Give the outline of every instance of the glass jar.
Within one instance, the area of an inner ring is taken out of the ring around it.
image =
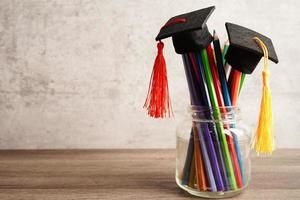
[[[190,106],[190,115],[177,127],[176,160],[176,182],[179,187],[193,195],[201,197],[214,198],[222,198],[235,196],[243,191],[249,184],[251,171],[250,166],[250,132],[248,128],[241,123],[240,110],[238,107],[228,107],[212,108],[197,106]]]

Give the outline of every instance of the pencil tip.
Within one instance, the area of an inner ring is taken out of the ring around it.
[[[215,30],[213,30],[213,36],[214,40],[218,40],[218,37]]]

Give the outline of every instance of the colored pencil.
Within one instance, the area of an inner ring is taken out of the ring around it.
[[[214,36],[213,34],[214,39],[213,41],[214,49],[216,60],[218,71],[219,78],[221,83],[224,100],[225,106],[231,106],[231,101],[229,92],[226,79],[226,75],[225,71],[223,67],[223,63],[224,63],[222,59],[223,59],[222,55],[221,50],[219,39],[215,31],[214,32]],[[244,170],[241,153],[240,150],[237,137],[236,137],[235,133],[231,134],[233,135],[234,146],[235,148],[238,161],[239,162],[240,172],[242,176],[243,184],[245,184],[245,175]],[[239,88],[239,92],[241,91],[242,85],[242,80]],[[245,77],[245,74],[242,74],[242,77]]]
[[[232,105],[235,106],[237,105],[238,96],[239,92],[240,84],[242,73],[234,69],[232,69],[231,72],[232,75],[230,79],[231,84],[230,86],[231,90],[229,91],[231,91],[231,95]]]
[[[207,172],[208,182],[210,183],[210,187],[212,191],[216,191],[216,183],[217,181],[218,190],[222,191],[224,188],[222,179],[214,147],[210,133],[206,123],[207,128],[202,131],[198,130],[198,132],[200,140],[200,145],[202,149],[202,153],[203,155],[205,168]],[[193,53],[189,53],[184,56],[186,56],[187,64],[191,70],[192,68],[194,73],[197,81],[198,89],[199,87],[198,93],[201,94],[201,106],[205,106],[206,99],[204,99],[205,92],[204,91],[204,87],[202,83],[201,85],[201,79],[199,71],[194,54]],[[197,126],[200,123],[196,123]],[[215,173],[215,178],[214,176]]]
[[[222,55],[223,64],[225,73],[225,77],[229,76],[230,68],[230,67],[227,63],[225,57],[229,47],[228,42],[227,40],[224,44]]]
[[[183,185],[187,185],[189,184],[190,176],[190,171],[191,165],[194,155],[194,141],[193,130],[191,130],[189,142],[187,150],[186,158],[183,170],[183,174],[182,183]]]
[[[232,98],[232,106],[237,106],[238,96],[241,90],[241,80],[244,74],[236,70],[234,70],[232,78],[231,92]],[[246,176],[244,170],[244,169],[240,152],[237,153],[239,153],[238,155],[239,159],[240,167],[242,174],[242,179],[244,184],[246,184]],[[232,132],[232,135],[234,139],[237,138],[236,134]],[[235,144],[236,149],[239,149],[239,145],[237,144]],[[233,129],[235,126],[236,125],[233,125]]]
[[[199,142],[199,137],[195,128],[197,126],[193,125],[194,139],[194,146],[195,164],[196,172],[197,186],[199,190],[203,190],[204,191],[208,190],[207,178],[205,172],[204,165],[202,157],[202,154]]]
[[[190,167],[189,180],[188,186],[194,188],[195,186],[195,178],[196,174],[195,161],[195,157],[193,152],[193,157],[192,162]]]
[[[196,142],[194,141],[194,149],[195,164],[196,168],[197,182],[199,182],[201,177],[205,176],[206,180],[201,182],[205,185],[200,185],[199,187],[203,189],[207,190],[209,186],[213,190],[211,191],[216,191],[215,181],[213,176],[212,175],[212,169],[210,163],[208,159],[208,153],[207,151],[203,149],[204,144],[204,140],[199,140],[199,139],[196,141],[200,144],[196,146]],[[196,105],[203,105],[203,100],[199,91],[199,86],[198,82],[200,77],[199,78],[199,74],[194,70],[198,70],[191,63],[187,54],[186,53],[183,57],[184,59],[184,63],[187,75],[188,83],[190,87],[191,97],[195,98],[190,100],[193,102],[195,106]],[[197,129],[193,128],[194,134],[200,134],[195,130]],[[202,167],[207,172],[203,171],[203,175],[199,174],[198,173],[198,172],[202,173]],[[194,140],[195,140],[195,137],[199,138],[199,135],[197,136],[194,135]],[[187,172],[184,172],[184,174],[188,174],[191,175]],[[187,180],[184,180],[185,185],[187,182]],[[187,168],[183,170],[187,170],[191,170]],[[201,149],[197,148],[202,148],[202,151]],[[201,158],[201,160],[198,159]],[[185,163],[188,164],[188,162]]]
[[[237,189],[237,184],[236,182],[233,168],[226,138],[224,131],[223,126],[220,122],[216,122],[216,125],[218,134],[222,148],[223,152],[222,150],[225,160],[225,164],[228,171],[230,184],[232,188],[233,189]],[[213,108],[218,108],[219,106],[217,100],[217,98],[215,92],[211,73],[209,65],[208,56],[205,48],[200,51],[203,63],[205,75],[206,77],[208,89],[210,96],[211,103]],[[215,118],[218,119],[220,118],[220,113],[219,109],[214,109],[213,113]]]
[[[232,69],[232,74],[231,87],[232,105],[233,106],[237,106],[238,96],[241,90],[243,83],[241,83],[242,80],[240,79],[245,79],[245,76],[244,74],[236,70]],[[238,157],[240,165],[240,167],[243,183],[246,184],[246,176],[244,170],[244,169],[240,152],[238,150]],[[233,138],[236,140],[237,137],[235,133],[232,133]],[[239,149],[239,145],[237,144],[235,144],[236,149],[240,150]],[[234,125],[233,128],[235,127]],[[242,78],[243,76],[244,78]]]
[[[182,55],[183,63],[184,63],[184,67],[186,75],[186,77],[188,84],[189,91],[191,104],[194,105],[199,105],[200,103],[200,99],[197,97],[199,96],[196,91],[197,91],[197,89],[192,78],[193,76],[193,74],[190,68],[187,63],[188,61],[186,60],[186,56],[184,55]]]
[[[246,74],[244,73],[242,73],[240,84],[239,89],[239,95],[240,93],[242,88],[245,80]]]
[[[209,129],[211,133],[212,134],[208,134],[212,137],[212,139],[215,149],[216,154],[218,161],[220,170],[223,182],[224,188],[225,190],[229,190],[229,181],[227,173],[221,145],[219,139],[218,134],[217,136],[217,131],[216,127],[214,123],[208,123]],[[202,92],[204,97],[202,97],[206,99],[206,105],[208,108],[212,108],[212,106],[210,100],[209,94],[207,86],[207,82],[205,76],[205,74],[202,62],[200,53],[195,53],[195,56],[196,58],[199,71],[200,72],[201,82],[203,86],[204,87]],[[214,117],[210,116],[206,116],[209,118],[207,119],[211,119]],[[222,189],[222,188],[220,185],[220,189]]]
[[[210,68],[212,75],[213,82],[218,102],[222,114],[226,116],[227,112],[223,99],[223,97],[219,79],[214,59],[213,51],[211,45],[208,45],[207,50]],[[233,138],[227,135],[227,137],[226,135],[229,150],[233,166],[237,185],[240,189],[243,185],[242,177],[241,175],[240,168],[237,156],[237,153],[234,144]],[[224,124],[225,128],[228,129],[230,128],[228,124]]]
[[[218,73],[220,82],[221,84],[224,101],[224,104],[227,106],[231,106],[231,100],[229,90],[227,85],[226,74],[224,67],[224,57],[227,51],[228,47],[228,45],[225,45],[224,48],[224,54],[222,55],[219,39],[215,31],[213,36],[214,38],[213,42],[215,55],[217,66]]]
[[[214,176],[213,173],[212,166],[211,168],[211,163],[209,159],[209,154],[208,150],[211,150],[207,148],[206,148],[204,136],[203,136],[204,134],[199,122],[198,124],[196,121],[195,126],[195,132],[197,132],[199,137],[199,142],[202,154],[203,162],[205,167],[206,175],[208,179],[209,184],[208,185],[210,186],[210,190],[213,192],[216,192],[217,190],[217,189]]]
[[[228,43],[228,39],[224,44],[222,54],[223,65],[225,65],[226,61],[225,56],[227,52],[229,47]]]
[[[193,77],[193,73],[190,68],[190,67],[187,63],[186,57],[183,54],[182,56],[184,67],[185,72],[189,90],[191,104],[194,105],[199,105],[200,103],[199,95],[197,93],[197,89],[194,82]],[[191,177],[190,178],[191,164],[191,158],[195,157],[194,152],[194,136],[192,132],[191,133],[190,138],[190,142],[193,141],[193,144],[189,143],[185,162],[183,172],[182,184],[185,185],[187,185],[189,181],[188,181]]]

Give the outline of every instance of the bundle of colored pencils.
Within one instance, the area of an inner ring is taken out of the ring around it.
[[[236,106],[239,92],[241,88],[244,75],[242,73],[232,69],[228,80],[224,67],[227,64],[223,57],[226,52],[227,46],[225,45],[222,53],[219,40],[217,35],[214,31],[214,38],[213,42],[199,52],[187,53],[182,55],[190,94],[191,105],[198,107],[211,109],[212,113],[204,113],[204,118],[213,120],[210,122],[200,122],[194,121],[192,125],[185,163],[182,174],[182,184],[203,191],[209,191],[214,192],[223,191],[236,190],[245,186],[247,182],[238,141],[236,135],[231,130],[236,124],[227,124],[222,122],[222,116],[226,114],[229,107]]]

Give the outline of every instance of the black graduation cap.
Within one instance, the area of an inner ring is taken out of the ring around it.
[[[211,14],[214,10],[216,6],[213,6],[191,12],[176,16],[169,19],[165,25],[161,28],[159,33],[156,38],[156,42],[161,40],[172,36],[173,43],[176,53],[181,54],[189,52],[199,51],[200,50],[207,47],[213,39],[207,28],[206,23]]]
[[[206,22],[211,14],[216,7],[212,6],[207,8],[202,9],[188,13],[176,16],[168,20],[166,24],[161,28],[159,33],[156,38],[156,41],[159,41],[157,45],[157,55],[155,60],[149,85],[147,97],[143,107],[147,109],[149,116],[157,118],[162,118],[166,116],[171,116],[173,112],[172,111],[171,101],[169,95],[168,83],[167,76],[166,63],[163,54],[163,49],[164,45],[161,40],[172,36],[174,46],[176,53],[183,54],[188,52],[192,52],[199,51],[208,46],[212,42],[213,38],[211,34],[210,34],[206,25]]]
[[[268,57],[272,62],[278,63],[278,59],[273,45],[271,39],[261,34],[247,28],[234,24],[226,22],[225,24],[227,31],[230,43],[228,50],[225,57],[227,62],[234,68],[237,70],[247,74],[251,74],[253,72],[263,55],[263,51],[257,44],[253,38],[257,37],[263,41],[266,46],[268,50]]]

